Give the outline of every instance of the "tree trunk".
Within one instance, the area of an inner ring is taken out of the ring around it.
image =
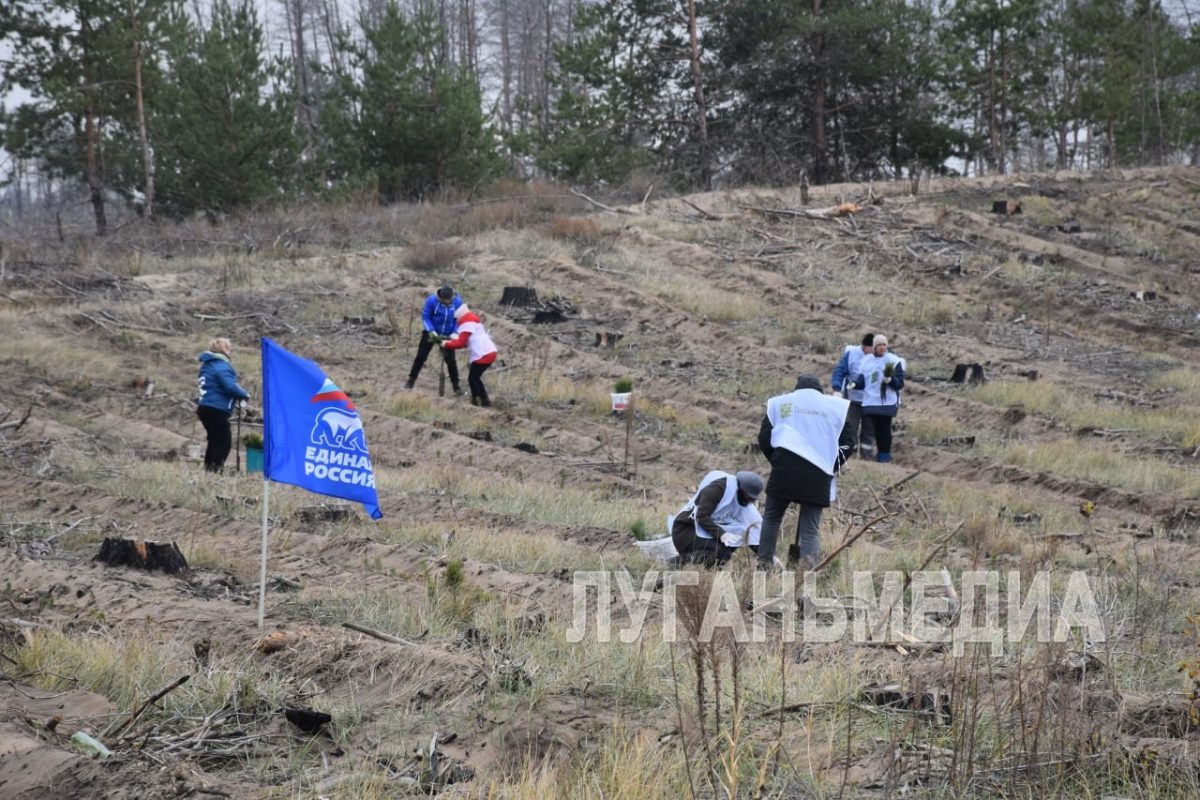
[[[813,181],[818,184],[823,184],[826,180],[825,158],[826,154],[826,73],[824,59],[825,40],[820,18],[823,0],[812,0],[812,9],[816,31],[812,37],[812,53],[815,69],[813,103]]]
[[[700,51],[698,40],[696,0],[687,0],[688,27],[690,51],[690,62],[697,119],[697,132],[699,140],[699,161],[701,183],[706,192],[712,189],[707,123],[707,111],[704,93]]]
[[[502,125],[505,131],[511,133],[513,129],[512,79],[513,75],[512,62],[512,54],[510,38],[510,0],[500,0],[500,27],[501,91],[501,117]]]
[[[90,47],[90,23],[85,13],[81,15],[80,21],[81,57],[85,65],[84,107],[85,129],[86,175],[89,188],[89,198],[93,207],[96,226],[97,236],[104,237],[107,232],[107,224],[103,193],[103,183],[99,159],[98,144],[99,133],[96,122],[95,96],[96,86],[96,78],[93,73],[94,57]]]
[[[141,145],[144,175],[144,216],[148,219],[153,218],[154,187],[154,166],[153,157],[149,146],[145,121],[142,76],[143,53],[142,44],[139,42],[134,44],[136,107],[139,136]]]

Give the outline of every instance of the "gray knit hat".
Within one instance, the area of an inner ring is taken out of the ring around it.
[[[738,486],[751,500],[755,499],[760,495],[763,490],[765,485],[763,479],[755,473],[750,471],[738,471],[736,475]]]

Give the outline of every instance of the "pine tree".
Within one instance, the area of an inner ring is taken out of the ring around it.
[[[444,61],[441,32],[432,17],[421,15],[408,20],[396,5],[391,3],[377,21],[364,29],[365,46],[351,45],[346,37],[341,37],[347,72],[338,75],[324,104],[323,123],[326,132],[327,182],[354,185],[371,182],[385,202],[424,197],[452,188],[474,190],[503,170],[494,135],[483,114],[480,90],[472,72]]]
[[[161,22],[170,0],[13,0],[0,5],[0,39],[13,55],[2,68],[5,81],[24,87],[35,98],[19,107],[5,126],[5,145],[18,158],[30,160],[54,180],[79,181],[86,184],[98,235],[105,235],[108,226],[106,209],[107,193],[113,189],[130,198],[144,183],[147,171],[137,153],[146,153],[137,119],[138,86],[157,86],[156,67],[150,62],[138,81],[139,59],[144,62],[145,44],[159,41],[167,33]]]
[[[246,2],[233,7],[227,0],[217,0],[207,29],[186,18],[177,21],[186,32],[170,50],[168,62],[170,83],[152,114],[153,125],[161,134],[159,181],[163,208],[175,216],[200,210],[213,214],[286,197],[296,173],[297,147],[293,128],[295,117],[286,62],[266,58],[262,28],[253,5]]]

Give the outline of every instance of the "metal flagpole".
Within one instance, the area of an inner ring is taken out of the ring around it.
[[[267,572],[268,548],[268,515],[269,481],[264,475],[263,484],[262,509],[262,531],[260,577],[260,586],[258,612],[258,627],[263,628],[265,617],[265,603]]]

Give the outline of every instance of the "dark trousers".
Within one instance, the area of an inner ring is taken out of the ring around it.
[[[871,417],[862,413],[862,403],[851,401],[846,420],[846,425],[855,437],[857,446],[869,448],[873,446],[875,442],[874,426]]]
[[[430,337],[427,331],[423,331],[408,379],[409,385],[414,384],[431,350],[438,347]],[[454,351],[441,349],[453,390],[458,391],[460,382],[456,358]]]
[[[211,472],[220,472],[231,449],[232,442],[231,431],[229,421],[231,413],[207,406],[198,406],[197,415],[204,427],[207,435],[207,445],[204,458],[205,469]]]
[[[812,504],[797,503],[800,507],[795,543],[788,547],[788,567],[794,567],[799,561],[806,570],[818,564],[820,552],[820,524],[824,507]],[[775,555],[782,521],[789,505],[795,501],[767,494],[763,515],[763,521],[757,553],[761,566],[771,567]]]
[[[694,525],[689,517],[686,521],[687,525],[677,523],[672,530],[672,541],[680,557],[681,563],[691,563],[706,566],[718,566],[728,562],[735,551],[717,540],[703,538],[696,535]]]
[[[468,384],[470,390],[472,403],[478,405],[486,407],[491,405],[487,390],[482,381],[482,375],[492,364],[481,364],[473,363],[469,365]]]
[[[889,416],[875,415],[866,415],[869,420],[873,423],[878,454],[890,454],[892,446],[893,434],[892,429],[893,417]]]

